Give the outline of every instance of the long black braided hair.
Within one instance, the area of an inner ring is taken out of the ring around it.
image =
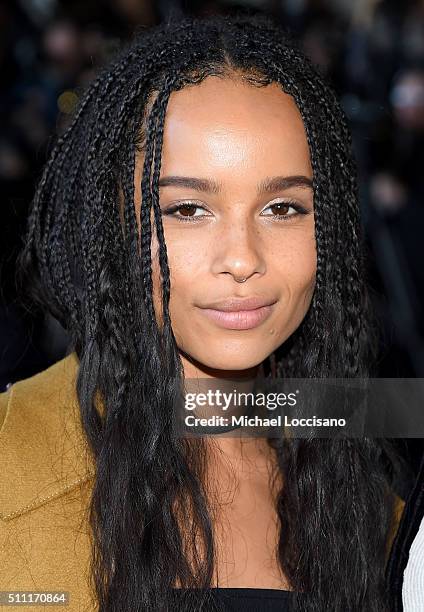
[[[93,593],[101,612],[174,611],[171,586],[196,587],[209,611],[215,606],[206,589],[212,585],[215,549],[207,484],[204,480],[206,456],[203,439],[182,439],[174,433],[175,404],[180,392],[183,368],[169,318],[170,277],[160,211],[158,184],[167,103],[171,92],[200,82],[210,75],[238,75],[257,88],[275,82],[294,98],[305,124],[313,171],[317,263],[316,284],[311,305],[301,325],[276,352],[277,375],[289,377],[360,377],[370,375],[372,330],[365,282],[354,163],[349,132],[336,95],[286,32],[265,17],[242,15],[230,17],[188,18],[141,32],[86,90],[69,128],[57,141],[43,172],[32,206],[25,243],[20,257],[21,283],[30,283],[32,297],[62,323],[79,358],[77,389],[83,427],[97,465],[89,516],[94,538],[91,573]],[[384,564],[394,502],[385,463],[389,452],[379,441],[367,439],[329,440],[313,439],[271,440],[284,481],[277,507],[280,524],[277,558],[294,591],[294,609],[316,612],[382,612],[385,608]],[[151,209],[159,245],[163,322],[156,321],[152,302]],[[134,174],[138,152],[145,153],[141,190],[140,236],[134,204]],[[184,610],[200,610],[188,587]],[[102,416],[96,408],[99,395],[106,409]]]

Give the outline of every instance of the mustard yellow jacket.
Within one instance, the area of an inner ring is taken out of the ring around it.
[[[0,394],[0,591],[51,592],[69,594],[69,605],[54,607],[69,612],[92,612],[99,609],[91,595],[89,582],[91,549],[90,532],[87,515],[94,474],[94,467],[79,418],[75,387],[78,368],[78,357],[73,353],[46,370],[32,377],[14,384],[4,393]],[[9,611],[27,609],[37,612],[47,610],[44,605],[21,606],[0,604],[0,608]],[[393,531],[388,546],[392,540],[405,503],[398,497]]]

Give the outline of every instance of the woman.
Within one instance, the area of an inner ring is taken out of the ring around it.
[[[355,176],[346,121],[333,93],[284,32],[264,18],[242,16],[180,21],[143,32],[88,89],[67,132],[57,142],[37,189],[21,263],[36,298],[70,333],[74,353],[34,379],[15,384],[15,404],[46,406],[69,428],[71,397],[63,385],[74,377],[82,428],[95,465],[90,495],[79,473],[42,498],[45,508],[59,490],[81,509],[87,502],[93,555],[90,573],[100,611],[219,609],[225,594],[249,597],[232,602],[253,609],[283,609],[290,601],[297,610],[381,612],[385,607],[384,567],[394,523],[395,498],[385,466],[391,451],[376,440],[274,439],[236,441],[230,437],[186,438],[177,434],[176,407],[183,381],[231,379],[236,375],[249,383],[262,371],[283,377],[361,377],[369,375],[372,355],[371,331],[362,258]],[[61,436],[50,452],[61,450],[54,465],[81,457],[74,455],[77,436]],[[85,564],[78,565],[72,583],[64,581],[60,563],[44,563],[45,574],[83,589]],[[61,548],[52,535],[43,553]],[[9,441],[13,412],[9,399]],[[9,507],[9,524],[18,512]],[[61,586],[48,580],[51,589]]]
[[[393,612],[418,612],[424,608],[424,467],[424,455],[423,453],[415,481],[406,499],[402,516],[393,544],[387,566],[388,583],[392,592]]]

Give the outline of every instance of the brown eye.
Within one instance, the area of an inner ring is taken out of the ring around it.
[[[262,212],[263,216],[270,217],[278,221],[285,221],[303,214],[308,214],[309,211],[302,206],[296,201],[285,201],[283,202],[277,202],[270,205]],[[271,210],[272,214],[264,214],[264,212],[270,210]]]
[[[190,214],[196,212],[196,210],[200,211],[204,211],[204,213],[207,213],[206,209],[199,205],[194,203],[179,203],[163,211],[163,215],[174,217],[180,221],[200,221],[204,217],[208,216],[210,215],[199,213],[201,214]]]
[[[277,215],[287,215],[288,212],[291,207],[290,204],[284,203],[276,203],[278,204],[271,205],[269,208],[273,210]]]
[[[186,216],[189,217],[194,215],[188,213],[193,213],[196,208],[199,208],[194,205],[190,204],[185,204],[178,207],[179,212],[182,216]]]

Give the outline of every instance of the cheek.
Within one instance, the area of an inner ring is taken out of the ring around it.
[[[290,250],[285,250],[275,267],[274,277],[278,277],[277,283],[280,288],[281,296],[280,306],[275,324],[276,334],[274,338],[275,346],[279,346],[289,338],[303,321],[311,303],[316,281],[316,270],[317,260],[316,255],[315,240],[302,241],[298,240]]]
[[[171,285],[171,291],[169,307],[172,320],[180,319],[186,311],[186,307],[190,304],[194,286],[198,287],[206,273],[204,267],[205,263],[205,252],[203,244],[196,241],[188,241],[171,236],[165,231],[165,240]],[[159,244],[155,235],[152,239],[152,267],[155,307],[158,313],[161,313],[161,282],[159,258]]]
[[[280,278],[284,299],[284,291],[286,291],[291,299],[295,302],[299,301],[306,294],[310,294],[314,287],[317,263],[316,244],[312,228],[311,230],[303,232],[292,231],[289,235],[289,231],[278,244],[274,242],[273,249],[273,255],[271,259],[271,265],[274,272],[272,276]]]
[[[171,239],[167,241],[167,252],[171,278],[172,288],[170,306],[172,308],[177,308],[180,303],[190,304],[195,287],[198,291],[199,284],[202,285],[202,279],[205,279],[206,274],[205,263],[205,252],[202,244],[195,241],[190,242],[174,240]]]
[[[293,288],[299,292],[299,297],[304,296],[307,298],[311,297],[315,284],[317,262],[315,244],[307,246],[297,258],[293,266],[294,275],[293,278]]]

